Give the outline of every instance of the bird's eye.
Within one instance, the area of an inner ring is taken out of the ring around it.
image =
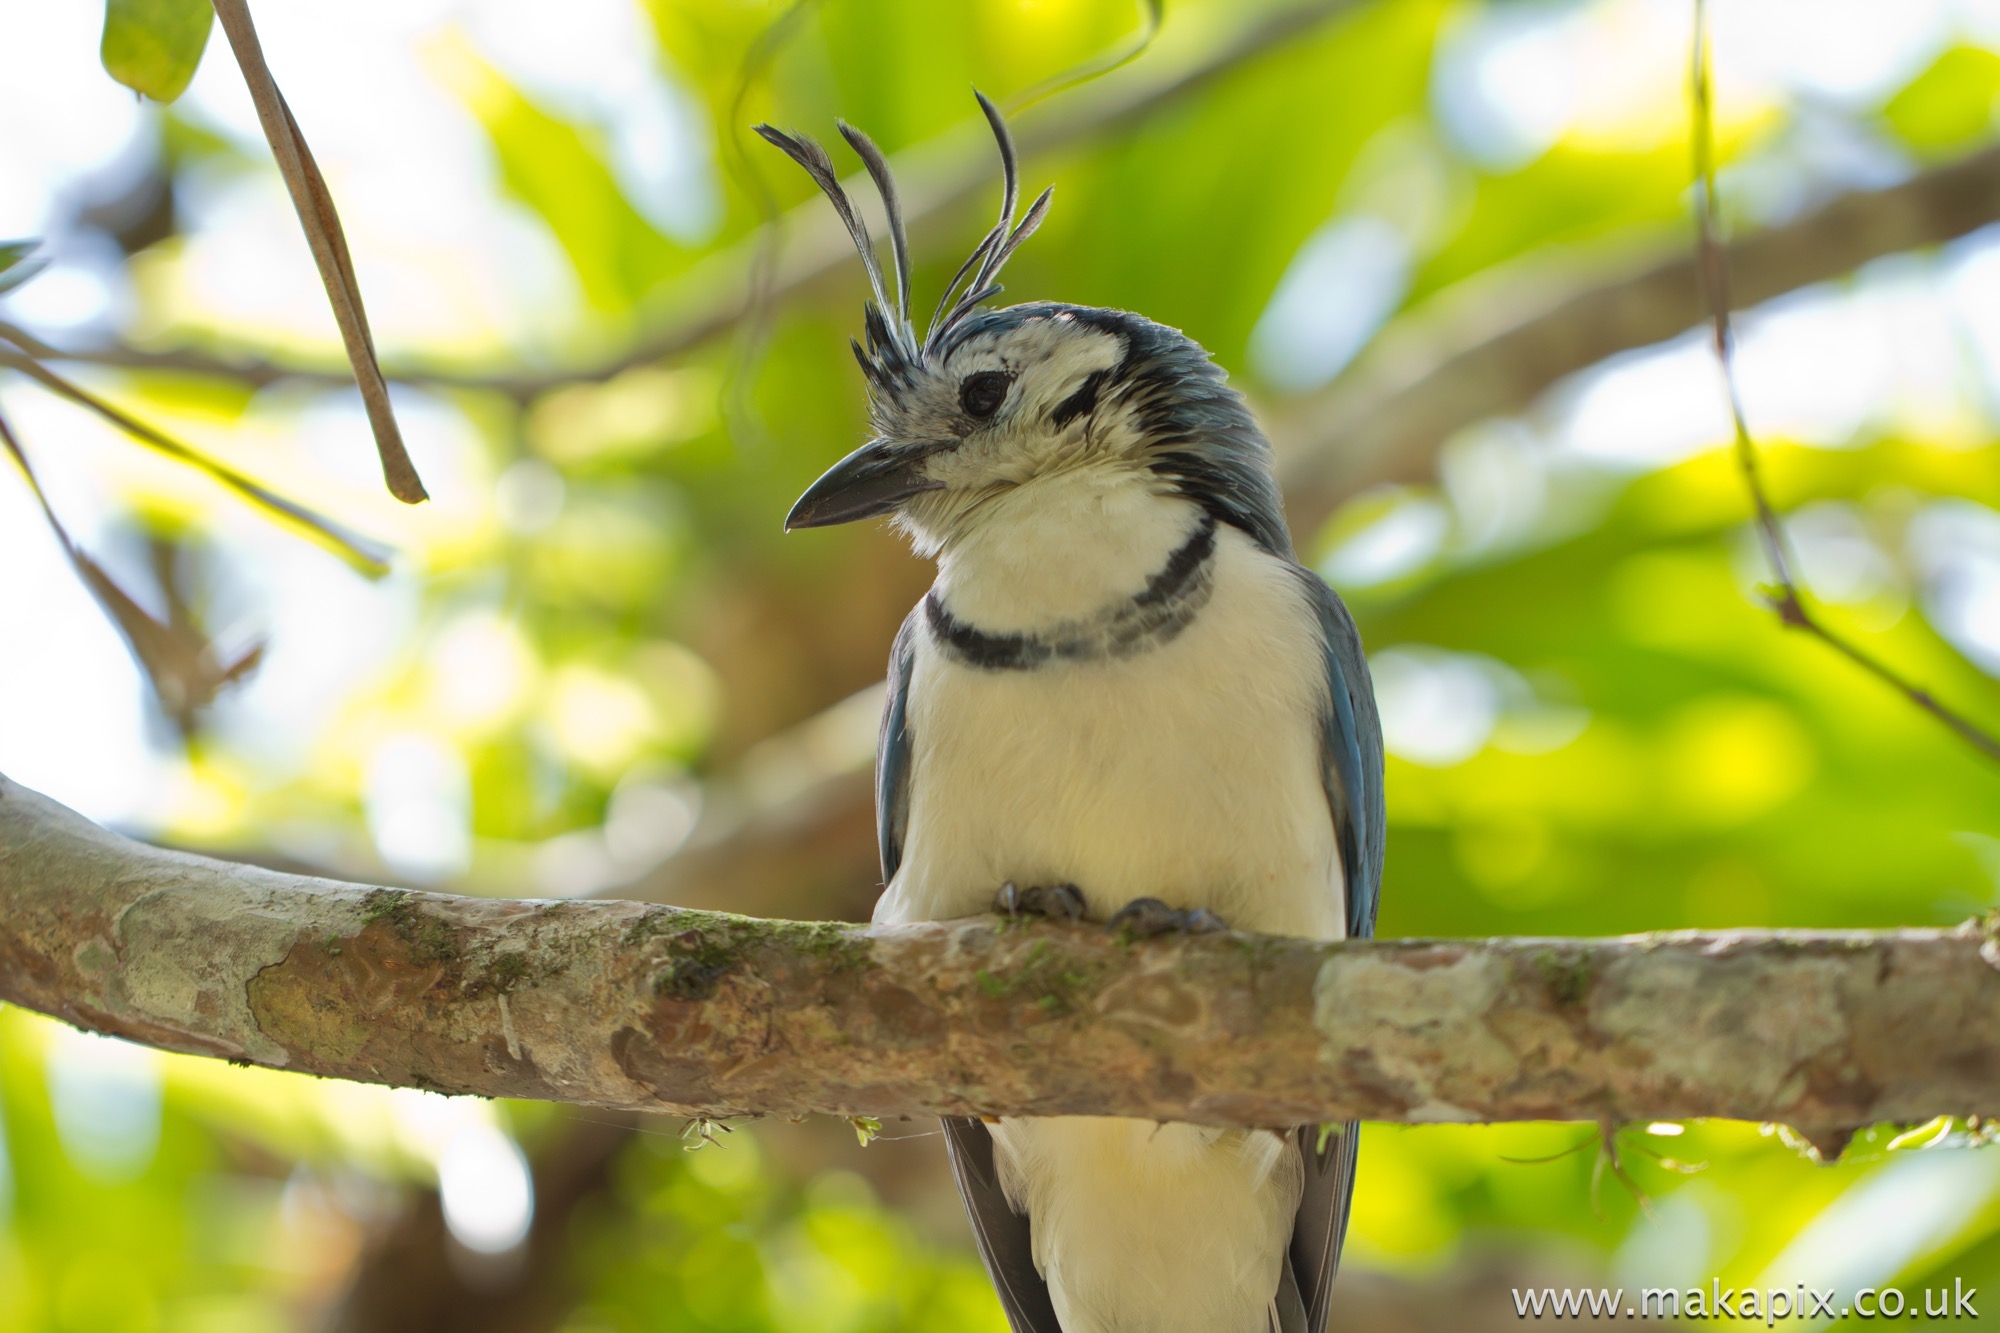
[[[1005,372],[995,371],[981,371],[968,376],[961,382],[960,399],[963,410],[974,419],[983,420],[991,418],[1004,402],[1013,377]]]

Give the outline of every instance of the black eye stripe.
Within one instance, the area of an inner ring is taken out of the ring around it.
[[[960,400],[962,409],[975,419],[984,420],[991,418],[1004,402],[1013,379],[1011,374],[1000,371],[981,371],[967,376],[960,384]]]
[[[1079,388],[1051,411],[1049,419],[1054,428],[1061,429],[1077,417],[1094,411],[1100,390],[1109,377],[1109,371],[1101,370],[1088,375]]]

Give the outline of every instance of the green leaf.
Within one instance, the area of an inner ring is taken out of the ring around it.
[[[588,127],[568,122],[539,107],[470,49],[448,49],[444,58],[453,83],[489,134],[507,191],[538,215],[568,256],[587,301],[602,312],[623,312],[687,262],[684,249],[657,231],[627,198]]]
[[[174,101],[188,86],[204,51],[214,16],[209,0],[106,0],[105,21],[100,57],[107,72],[119,82],[161,103]]]
[[[1946,156],[1969,147],[1989,132],[1993,124],[1995,96],[2000,94],[2000,56],[1979,48],[1959,47],[1945,52],[1934,64],[1891,99],[1883,109],[1884,120],[1907,143],[1926,158]]]
[[[39,244],[37,240],[26,239],[0,243],[0,295],[24,284],[46,266],[46,260],[28,258]]]

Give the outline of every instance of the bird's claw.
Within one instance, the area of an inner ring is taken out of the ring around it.
[[[1217,915],[1205,908],[1182,910],[1173,908],[1157,898],[1143,897],[1132,901],[1113,915],[1107,923],[1107,929],[1134,938],[1151,938],[1174,933],[1195,934],[1225,931],[1228,927]]]
[[[995,908],[1000,914],[1011,917],[1037,916],[1060,921],[1078,921],[1084,917],[1086,906],[1082,893],[1072,884],[1061,884],[1021,888],[1012,881],[1006,881],[996,894]]]

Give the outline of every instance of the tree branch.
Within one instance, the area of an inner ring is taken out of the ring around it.
[[[498,391],[523,402],[562,384],[609,379],[624,370],[681,352],[729,329],[750,313],[759,298],[750,279],[769,230],[761,226],[726,248],[701,259],[652,305],[657,317],[651,328],[617,354],[596,361],[542,370],[476,371],[406,364],[388,371],[392,381]],[[1136,77],[1071,89],[1047,107],[1024,113],[1016,138],[1024,156],[1063,150],[1131,125],[1208,87],[1218,79],[1356,7],[1359,0],[1306,0],[1266,15],[1212,44],[1194,61],[1150,78]],[[906,221],[912,232],[993,183],[991,138],[981,122],[967,124],[894,157]],[[286,379],[331,383],[350,382],[324,367],[298,367],[255,356],[217,356],[195,349],[148,350],[115,343],[92,349],[47,350],[48,359],[224,378],[260,386]],[[785,243],[766,298],[779,301],[850,262],[854,253],[845,229],[816,196],[776,223]],[[855,199],[873,198],[864,174],[844,182]]]
[[[721,1117],[757,1114],[1113,1114],[1214,1124],[1275,1126],[1355,1117],[1412,1122],[1572,1118],[1614,1121],[1703,1116],[1785,1121],[1813,1131],[2000,1108],[2000,950],[1977,930],[1652,936],[1601,940],[1376,941],[1341,944],[1230,934],[1131,944],[1094,927],[1015,926],[991,918],[888,929],[767,921],[621,902],[519,902],[417,894],[297,877],[155,849],[107,833],[46,798],[0,778],[0,997],[99,1031],[167,1048],[360,1081]]]
[[[1442,444],[1456,431],[1491,416],[1522,410],[1556,382],[1618,353],[1670,339],[1702,321],[1697,262],[1685,253],[1608,273],[1598,264],[1556,278],[1546,256],[1531,257],[1462,284],[1387,332],[1328,390],[1271,412],[1293,527],[1311,533],[1346,498],[1377,483],[1429,481]],[[1875,258],[1953,240],[2000,219],[2000,147],[1921,174],[1895,187],[1843,195],[1804,217],[1741,239],[1728,250],[1737,295],[1748,306],[1845,274]],[[660,300],[661,322],[627,349],[597,362],[548,369],[490,370],[404,364],[388,371],[399,382],[497,391],[523,401],[566,383],[609,378],[627,368],[681,352],[733,326],[751,309],[748,276],[765,234],[762,228],[699,263]],[[1020,138],[1025,153],[1057,151],[1136,122],[1352,7],[1354,0],[1319,0],[1279,12],[1249,27],[1196,64],[1149,83],[1136,80],[1064,94],[1062,115],[1028,113]],[[37,347],[41,358],[125,369],[224,378],[260,387],[287,380],[335,385],[352,381],[333,369],[192,348],[148,349],[113,343],[90,348]],[[912,229],[965,200],[987,181],[986,144],[952,131],[895,158]],[[771,295],[782,300],[844,263],[852,250],[836,219],[809,202],[778,223],[789,243]]]
[[[1328,391],[1276,413],[1273,433],[1281,448],[1289,513],[1298,532],[1311,533],[1347,497],[1374,484],[1431,480],[1442,444],[1457,430],[1496,415],[1520,411],[1560,380],[1616,354],[1674,338],[1704,321],[1699,259],[1684,251],[1639,270],[1553,282],[1545,260],[1531,259],[1485,278],[1386,335]],[[2000,219],[2000,147],[1933,169],[1891,188],[1847,194],[1792,222],[1751,234],[1726,247],[1736,302],[1747,307],[1850,272],[1874,258],[1950,241]]]
[[[1721,221],[1714,166],[1712,67],[1705,0],[1695,0],[1691,69],[1693,158],[1697,227],[1696,258],[1711,328],[1711,343],[1731,417],[1734,451],[1752,506],[1765,557],[1778,586],[1764,596],[1782,626],[1805,631],[1911,701],[1989,759],[2000,762],[2000,735],[1985,730],[1846,636],[1829,628],[1807,604],[1790,555],[1787,531],[1763,484],[1757,448],[1744,411],[1735,365],[1735,342],[1728,267],[1721,236]]]

